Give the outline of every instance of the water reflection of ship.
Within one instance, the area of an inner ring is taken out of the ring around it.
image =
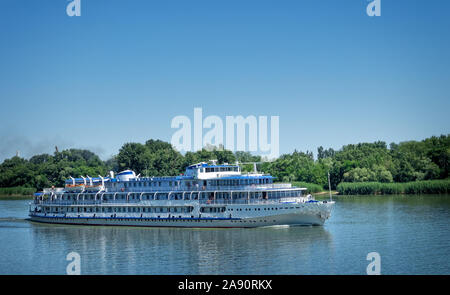
[[[154,228],[88,227],[56,225],[52,226],[37,225],[33,226],[34,246],[51,251],[77,251],[83,258],[84,272],[95,274],[225,274],[247,273],[266,274],[278,266],[285,265],[276,273],[297,273],[299,259],[316,256],[319,249],[333,248],[331,235],[324,227],[307,227],[261,228],[251,230],[239,229],[200,229]]]

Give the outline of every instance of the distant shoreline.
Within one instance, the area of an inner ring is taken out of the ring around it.
[[[0,200],[31,200],[33,199],[33,195],[20,195],[16,194],[12,195],[1,195],[0,193]]]

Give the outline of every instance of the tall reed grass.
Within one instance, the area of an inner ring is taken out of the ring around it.
[[[446,179],[444,180],[437,180],[419,181],[403,183],[390,183],[368,182],[362,182],[350,183],[342,182],[337,187],[338,194],[347,195],[362,195],[379,194],[383,195],[392,194],[446,194],[450,193],[450,179]]]

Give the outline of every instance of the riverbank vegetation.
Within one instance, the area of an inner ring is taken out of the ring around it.
[[[5,196],[23,195],[24,196],[32,196],[36,191],[36,189],[35,188],[27,187],[0,187],[0,195]]]
[[[27,159],[16,157],[4,160],[0,167],[0,188],[26,188],[40,190],[45,187],[60,186],[70,177],[107,175],[108,170],[117,171],[131,169],[144,176],[180,175],[189,164],[216,159],[221,163],[234,163],[238,161],[243,164],[243,171],[253,171],[252,162],[257,162],[258,171],[272,174],[277,181],[291,182],[298,186],[307,187],[310,192],[316,192],[320,190],[328,190],[328,172],[331,177],[331,189],[337,190],[342,194],[361,194],[366,192],[371,194],[406,193],[449,193],[450,135],[442,135],[438,137],[434,136],[421,141],[410,141],[398,143],[392,143],[388,146],[385,142],[363,143],[345,145],[340,150],[318,148],[316,156],[310,151],[285,154],[270,162],[266,161],[259,156],[244,152],[233,152],[219,148],[211,147],[195,152],[179,153],[169,143],[158,140],[149,140],[144,143],[125,143],[115,156],[103,162],[96,154],[88,150],[72,149],[61,151],[56,150],[54,154],[40,154]]]
[[[446,194],[450,193],[450,178],[445,180],[434,180],[420,181],[401,183],[391,183],[369,182],[364,182],[350,183],[346,182],[340,183],[337,187],[338,193],[342,195],[365,195],[378,194],[382,195],[395,194]]]

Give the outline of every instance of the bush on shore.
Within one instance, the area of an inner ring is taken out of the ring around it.
[[[448,194],[450,191],[450,179],[443,180],[438,180],[418,181],[402,183],[390,183],[368,182],[358,182],[352,183],[344,182],[340,183],[337,187],[339,194],[346,195],[362,195],[379,194],[383,195],[392,194]]]

